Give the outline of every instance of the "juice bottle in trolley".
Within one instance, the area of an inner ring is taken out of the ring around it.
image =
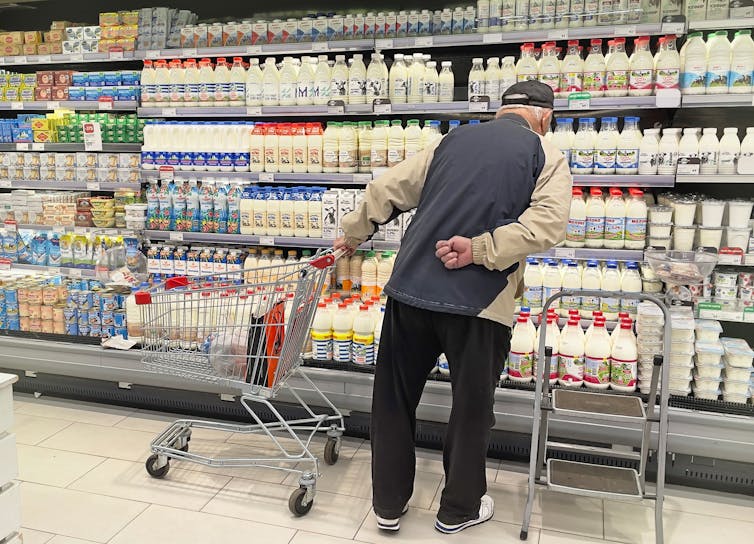
[[[632,325],[630,320],[625,320],[620,325],[620,332],[613,341],[611,352],[611,373],[610,382],[611,388],[617,391],[628,392],[632,392],[636,390],[638,373],[637,368],[638,354],[637,349],[636,338],[632,331]]]
[[[567,324],[560,337],[559,348],[559,366],[558,383],[566,387],[580,387],[584,380],[584,334],[577,320],[571,318]]]
[[[511,337],[511,346],[508,361],[508,376],[511,381],[526,383],[531,381],[533,376],[533,365],[534,337],[528,324],[529,317],[519,315]]]
[[[585,344],[584,384],[590,389],[608,389],[610,382],[610,366],[611,348],[610,337],[605,328],[605,321],[601,319],[595,320],[594,329],[589,339]]]

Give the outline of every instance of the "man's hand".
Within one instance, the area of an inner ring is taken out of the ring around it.
[[[447,269],[460,269],[473,263],[471,239],[459,236],[455,236],[448,240],[441,240],[436,243],[436,255],[444,264]]]
[[[346,237],[339,237],[333,244],[333,248],[335,251],[342,250],[345,256],[350,256],[354,254],[358,246],[354,245],[348,243]]]

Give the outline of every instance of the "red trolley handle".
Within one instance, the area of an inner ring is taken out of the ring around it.
[[[178,276],[166,280],[164,286],[164,290],[170,290],[182,287],[187,287],[190,283],[189,279],[185,276]],[[135,301],[137,305],[146,305],[151,304],[152,301],[150,292],[145,291],[139,291],[135,293]]]

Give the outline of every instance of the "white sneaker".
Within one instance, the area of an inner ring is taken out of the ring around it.
[[[452,534],[457,533],[469,527],[480,524],[492,518],[494,513],[494,501],[490,496],[484,495],[481,499],[481,501],[478,518],[454,525],[447,525],[436,519],[435,528],[440,532],[446,534]]]
[[[378,528],[384,531],[392,531],[394,532],[400,530],[400,518],[389,519],[376,516],[377,520]],[[408,511],[408,505],[406,505],[402,511],[401,516],[405,515]]]

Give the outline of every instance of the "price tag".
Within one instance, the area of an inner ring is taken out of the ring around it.
[[[274,180],[274,173],[270,173],[262,172],[263,173],[259,173],[259,181],[262,182],[273,182]]]
[[[568,259],[575,259],[575,249],[571,248],[554,248],[554,254],[555,258]]]
[[[174,177],[174,168],[171,166],[160,166],[159,171],[159,179],[162,181],[173,181]]]
[[[656,106],[659,108],[678,108],[681,104],[681,94],[679,89],[658,89],[655,96],[656,102]]]
[[[262,52],[262,47],[260,46],[247,46],[246,49],[246,54],[249,55],[254,55],[261,54]]]
[[[502,42],[503,37],[503,33],[485,33],[482,37],[482,42],[486,44],[491,43],[498,43]]]
[[[616,37],[635,36],[637,35],[637,29],[636,25],[623,25],[615,28],[615,32],[614,34]]]
[[[46,104],[46,109],[51,110],[55,110],[60,108],[60,102],[58,101],[48,101]]]
[[[353,181],[355,182],[366,183],[370,182],[373,178],[373,174],[354,174],[353,177]]]
[[[313,43],[312,44],[312,52],[325,52],[329,51],[329,43],[327,42],[315,42]]]
[[[677,175],[698,175],[700,171],[700,165],[701,161],[699,157],[683,157],[679,158],[677,166]]]
[[[39,63],[47,63],[51,62],[51,55],[39,55],[38,60]]]
[[[19,101],[14,101],[12,102],[11,103],[11,110],[23,110],[24,106],[23,102]]]
[[[341,115],[345,113],[345,105],[344,101],[340,100],[329,100],[327,106],[327,114],[336,114]]]
[[[580,93],[572,93],[568,98],[568,108],[571,110],[589,110],[591,106],[590,99],[591,101],[591,95],[587,92],[582,92]]]
[[[377,39],[379,40],[375,40],[375,48],[378,50],[387,49],[391,49],[394,47],[394,43],[392,39]]]
[[[65,227],[61,226],[53,226],[51,230],[52,230],[53,233],[64,234],[66,230]]]
[[[71,268],[67,269],[67,275],[73,278],[81,278],[82,276],[82,270],[77,268]]]
[[[686,28],[685,23],[681,22],[663,22],[661,26],[661,34],[673,34],[680,35],[685,34]]]
[[[743,261],[743,249],[739,248],[733,248],[725,247],[721,248],[718,254],[718,265],[741,265]]]
[[[259,244],[261,245],[268,246],[274,246],[274,237],[270,236],[260,236],[259,240]]]
[[[98,182],[87,182],[86,185],[86,189],[92,191],[99,191],[100,189],[100,183]]]
[[[432,35],[427,37],[421,37],[415,38],[415,46],[418,47],[429,47],[433,46],[433,39]]]
[[[753,323],[754,321],[754,308],[748,307],[744,308],[743,315],[743,321],[747,323]]]
[[[182,51],[182,56],[187,57],[193,57],[197,56],[197,49],[195,48],[184,48]]]
[[[392,114],[392,102],[388,99],[378,98],[373,101],[373,113],[378,114]]]
[[[12,265],[12,261],[10,259],[6,258],[0,258],[0,270],[7,271],[11,270]]]
[[[169,236],[169,240],[171,241],[175,241],[182,242],[184,239],[183,232],[170,232]]]
[[[145,53],[145,58],[150,59],[156,59],[160,58],[161,54],[161,50],[147,50]],[[111,53],[111,59],[112,57],[112,51]],[[121,52],[121,57],[119,58],[122,58],[122,54]]]
[[[28,60],[26,56],[16,56],[15,55],[13,64],[25,64],[29,61]]]
[[[17,143],[16,146],[16,150],[19,151],[28,151],[30,148],[30,144],[28,143]]]
[[[2,179],[1,181],[0,179],[0,188],[12,188],[12,184],[11,180]]]
[[[469,112],[485,112],[489,111],[489,105],[490,101],[488,96],[473,96],[469,101]]]
[[[547,38],[549,40],[568,40],[568,29],[557,29],[548,31]]]
[[[87,232],[87,228],[85,227],[74,227],[74,234],[86,234]]]
[[[109,59],[112,60],[122,60],[124,57],[124,52],[122,51],[110,51],[109,54]]]
[[[175,108],[162,108],[162,110],[161,115],[167,117],[175,117],[177,114],[177,109]]]
[[[78,53],[80,54],[71,54],[70,57],[69,56],[71,62],[83,62],[84,58],[83,54]]]
[[[113,102],[111,101],[100,101],[98,105],[98,109],[102,111],[113,110]]]
[[[45,148],[44,143],[32,143],[31,145],[31,149],[34,151],[44,151]]]
[[[249,116],[258,116],[262,115],[262,107],[260,106],[253,106],[251,107],[247,107],[246,110],[246,115]]]
[[[102,140],[101,127],[98,122],[86,122],[82,124],[83,135],[85,151],[102,151]]]
[[[0,65],[4,65],[5,63],[5,57],[0,56]]]
[[[13,220],[7,220],[4,222],[4,226],[6,230],[12,232],[16,232],[18,228],[17,222]]]

